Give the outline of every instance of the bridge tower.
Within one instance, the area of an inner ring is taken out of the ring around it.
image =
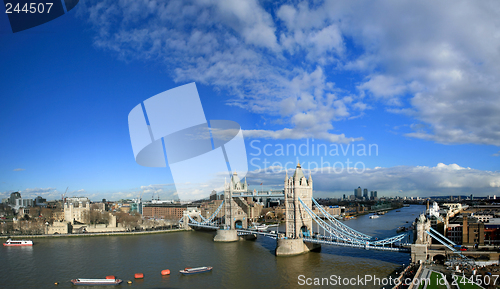
[[[422,213],[416,221],[415,226],[415,242],[411,246],[411,256],[412,262],[416,263],[420,262],[424,262],[427,260],[429,247],[431,244],[431,237],[424,231],[429,231],[431,226],[430,220],[426,218]]]
[[[245,212],[241,208],[234,200],[234,193],[241,194],[243,193],[246,194],[248,190],[248,186],[246,180],[246,178],[243,184],[235,171],[231,177],[231,178],[229,183],[225,183],[224,192],[224,197],[225,227],[229,229],[236,229],[247,228],[247,217]]]
[[[287,256],[300,254],[320,247],[318,244],[303,243],[303,237],[311,237],[313,228],[312,223],[312,219],[299,200],[300,199],[307,207],[312,208],[312,203],[313,183],[311,175],[306,179],[301,167],[299,162],[293,176],[289,178],[286,172],[284,188],[285,222],[285,238],[279,238],[277,241],[276,256]]]
[[[298,198],[300,198],[304,204],[310,208],[312,208],[312,201],[313,183],[311,175],[309,176],[309,180],[307,180],[303,172],[299,163],[296,168],[294,175],[288,179],[288,174],[286,174],[284,188],[285,198],[284,196],[285,209],[286,237],[290,239],[291,238],[310,237],[312,233],[312,218],[303,207]]]
[[[217,230],[217,233],[213,241],[226,242],[230,242],[239,240],[236,229],[247,229],[247,215],[234,200],[234,193],[241,194],[246,194],[248,190],[248,186],[246,180],[242,183],[236,172],[234,172],[229,183],[226,182],[224,186],[224,224],[223,228]]]

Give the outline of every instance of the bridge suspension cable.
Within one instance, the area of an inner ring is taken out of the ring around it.
[[[210,219],[206,219],[203,221],[208,222],[212,222],[216,217],[223,206],[224,204],[224,200],[223,200],[220,205],[217,209],[209,218]],[[203,220],[203,217],[202,218]]]
[[[311,198],[314,204],[329,221],[340,230],[345,232],[351,235],[356,236],[359,238],[367,240],[373,239],[373,237],[362,233],[355,230],[347,226],[328,213],[321,205],[319,205],[317,201],[313,198]]]
[[[350,234],[344,231],[341,231],[331,225],[327,222],[322,219],[317,215],[299,198],[298,199],[299,201],[305,209],[306,211],[312,218],[324,231],[329,233],[331,236],[323,236],[329,239],[333,239],[337,240],[357,244],[361,244],[359,245],[365,244],[366,240]]]
[[[202,215],[198,213],[196,216],[199,216],[202,220],[201,222],[197,221],[194,219],[193,219],[191,215],[188,215],[189,220],[190,222],[189,223],[197,225],[206,226],[218,226],[218,222],[215,221],[216,217],[223,206],[224,202],[223,200],[220,205],[217,209],[208,219],[203,217]]]
[[[406,233],[380,240],[372,240],[374,239],[367,240],[366,238],[362,238],[351,233],[344,229],[340,230],[336,227],[332,226],[315,214],[311,209],[307,207],[303,201],[300,198],[298,199],[307,212],[313,219],[316,223],[333,236],[336,236],[333,239],[339,240],[353,244],[371,246],[381,246],[388,244],[392,244],[401,240],[409,234]],[[321,237],[333,238],[329,236],[323,236]],[[346,227],[354,231],[354,230],[344,225]],[[366,236],[368,235],[362,234]]]
[[[464,259],[467,260],[469,259],[459,251],[452,247],[446,242],[448,242],[452,243],[451,240],[450,240],[442,235],[438,232],[434,230],[431,230],[436,233],[438,234],[435,234],[431,233],[431,231],[423,231],[427,234],[442,244],[449,249],[454,253],[458,255]],[[437,236],[439,235],[440,237]]]

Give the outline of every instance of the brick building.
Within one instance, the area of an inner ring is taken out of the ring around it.
[[[475,218],[470,217],[466,215],[460,215],[462,216],[455,217],[449,220],[446,231],[446,237],[457,244],[466,245],[474,245],[476,244],[481,245],[485,245],[485,224],[479,221]]]
[[[186,204],[161,204],[144,204],[143,209],[143,218],[160,218],[165,219],[180,220],[183,216],[183,212],[187,209],[188,205]],[[193,207],[192,203],[189,207]]]

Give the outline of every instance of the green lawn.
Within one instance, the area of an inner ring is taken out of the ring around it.
[[[445,281],[438,281],[443,279],[441,275],[441,274],[438,273],[433,271],[430,276],[430,282],[426,288],[429,289],[447,289],[446,285],[441,285],[439,284],[444,284]],[[425,284],[423,283],[417,288],[422,289],[423,289]]]

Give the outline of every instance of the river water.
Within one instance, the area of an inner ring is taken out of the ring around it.
[[[314,278],[323,278],[323,288],[381,288],[385,286],[371,282],[345,286],[341,285],[334,286],[330,278],[344,282],[346,278],[369,275],[373,278],[385,278],[404,264],[408,264],[410,255],[406,253],[367,250],[323,245],[320,253],[312,252],[292,257],[278,257],[274,256],[275,240],[259,236],[257,240],[228,243],[216,243],[212,241],[214,232],[185,232],[145,235],[56,238],[34,238],[34,247],[0,247],[0,288],[76,288],[68,280],[76,278],[104,278],[108,275],[114,275],[125,281],[118,288],[291,288],[305,287],[315,288],[320,286],[300,285],[306,282],[314,282]],[[358,231],[381,238],[396,235],[396,227],[410,224],[423,210],[425,206],[413,206],[394,210],[376,219],[371,219],[366,215],[344,222]],[[178,271],[186,267],[197,267],[210,265],[214,268],[212,272],[187,276],[181,275]],[[144,280],[134,280],[134,273],[144,273]],[[170,276],[161,276],[160,272],[165,269],[172,271]],[[78,286],[78,288],[106,288],[96,287]],[[132,284],[124,283],[128,280],[132,280]]]

